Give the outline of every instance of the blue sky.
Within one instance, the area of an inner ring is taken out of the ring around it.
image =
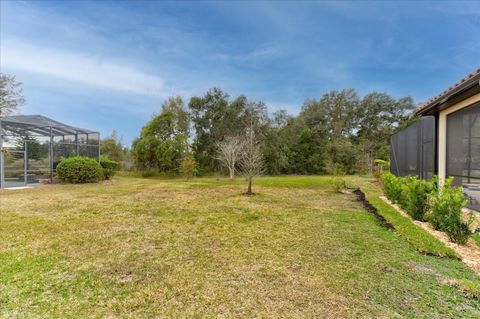
[[[27,103],[22,109],[23,114],[42,114],[76,126],[100,130],[103,135],[116,129],[128,146],[168,95],[182,95],[187,103],[191,95],[201,95],[209,88],[217,86],[235,96],[241,94],[266,102],[271,112],[283,108],[293,114],[297,114],[305,98],[317,98],[329,90],[353,87],[362,95],[372,91],[386,92],[396,97],[411,95],[417,103],[436,94],[480,66],[480,2],[236,2],[191,2],[119,1],[115,2],[61,1],[0,1],[0,72],[15,74],[23,84]]]

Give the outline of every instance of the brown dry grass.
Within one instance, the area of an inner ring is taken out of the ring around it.
[[[257,196],[243,196],[243,183],[200,179],[189,181],[140,179],[121,177],[110,183],[91,185],[59,185],[19,191],[1,191],[0,196],[0,316],[5,317],[59,317],[63,318],[96,317],[148,318],[155,317],[217,317],[221,318],[270,317],[316,317],[320,318],[428,316],[447,317],[451,314],[478,314],[479,303],[431,274],[417,271],[407,265],[413,262],[442,274],[442,278],[475,280],[475,276],[458,261],[419,255],[404,239],[377,224],[372,215],[364,211],[352,195],[336,193],[327,177],[261,178],[254,187]]]

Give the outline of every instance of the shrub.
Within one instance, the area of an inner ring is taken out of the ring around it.
[[[387,172],[390,171],[390,161],[388,161],[380,159],[375,159],[374,162],[383,172]]]
[[[429,208],[428,201],[430,195],[436,191],[437,185],[437,180],[436,178],[429,181],[427,180],[420,180],[415,177],[408,177],[403,179],[402,190],[403,195],[401,199],[402,203],[401,202],[402,206],[413,219],[421,221],[425,220],[424,216],[427,212]]]
[[[332,178],[332,183],[336,193],[342,193],[345,188],[347,187],[345,179],[339,178],[335,176],[335,177]]]
[[[108,180],[112,178],[116,173],[116,172],[120,170],[120,163],[116,161],[108,159],[108,157],[102,157],[100,161],[100,164],[102,168],[104,179]]]
[[[197,173],[197,163],[194,158],[193,156],[187,156],[182,159],[182,161],[180,165],[180,174],[188,179],[196,175]]]
[[[387,198],[391,200],[394,203],[399,203],[400,198],[401,200],[402,185],[399,178],[392,174],[388,172],[382,175],[382,179],[384,187],[384,191]]]
[[[437,189],[437,179],[435,178],[429,181],[427,180],[420,180],[416,177],[412,176],[408,177],[397,177],[390,173],[383,173],[382,178],[384,186],[385,195],[393,202],[398,204],[413,218],[417,220],[423,221],[425,220],[424,216],[429,208],[428,202],[429,196]]]
[[[444,186],[434,193],[431,200],[432,204],[431,212],[426,216],[428,220],[436,230],[440,230],[446,232],[452,242],[462,244],[466,243],[471,233],[469,227],[471,222],[464,222],[462,218],[462,208],[467,204],[467,200],[464,195],[462,187],[455,187],[451,186],[452,179],[450,178],[445,181]]]
[[[398,178],[397,176],[397,182],[399,186],[400,191],[397,195],[397,201],[401,208],[402,207],[405,211],[407,206],[410,186],[410,184],[412,181],[414,177],[406,177]]]
[[[157,176],[159,173],[158,169],[151,167],[141,171],[141,176],[146,178],[151,177]]]
[[[62,182],[75,184],[78,183],[90,183],[97,182],[102,179],[103,174],[102,172],[102,168],[98,162],[95,159],[86,157],[72,157],[63,160],[57,165],[56,170],[58,177]]]
[[[452,179],[448,179],[442,188],[438,187],[438,179],[436,178],[429,181],[425,180],[420,180],[416,177],[397,177],[390,173],[384,173],[382,177],[385,195],[393,202],[398,204],[414,219],[422,221],[426,220],[430,222],[435,229],[446,232],[452,242],[462,244],[466,243],[471,233],[469,227],[472,222],[472,215],[469,220],[465,222],[462,218],[462,208],[467,204],[467,200],[464,195],[462,187],[451,187]]]
[[[454,258],[460,258],[452,249],[448,247],[435,237],[418,225],[414,223],[408,218],[400,214],[392,207],[379,198],[383,194],[378,187],[374,184],[363,178],[356,178],[357,183],[366,196],[366,198],[377,210],[380,215],[385,218],[388,223],[394,226],[395,230],[401,235],[405,237],[419,252],[439,256],[446,256]]]
[[[382,174],[390,171],[390,163],[391,162],[380,159],[375,159],[374,161],[375,167],[374,165],[373,176],[376,178],[381,178]]]

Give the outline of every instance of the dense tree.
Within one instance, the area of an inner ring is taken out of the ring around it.
[[[127,151],[124,147],[121,138],[117,134],[114,129],[111,134],[101,140],[101,145],[100,143],[101,151],[101,156],[105,156],[114,161],[121,162],[126,156]]]
[[[183,157],[188,150],[189,126],[189,115],[184,105],[183,100],[179,97],[170,97],[162,106],[162,110],[160,114],[154,116],[142,129],[140,137],[134,140],[132,147],[132,155],[138,168],[142,169],[149,168],[155,168],[163,172],[178,172]]]
[[[193,142],[193,149],[201,172],[211,172],[217,170],[219,162],[215,160],[217,151],[216,143],[223,140],[227,136],[234,136],[243,133],[245,119],[249,117],[248,112],[252,112],[256,131],[261,132],[265,127],[268,118],[265,104],[261,102],[250,103],[245,96],[241,95],[236,98],[232,101],[229,100],[229,95],[217,88],[213,88],[206,93],[203,97],[192,97],[189,104],[192,116],[192,120],[195,133],[195,138]]]
[[[351,139],[347,138],[336,138],[329,144],[329,157],[327,167],[326,169],[329,174],[352,174],[358,171],[358,166],[361,159],[361,153],[357,144],[352,143]]]
[[[264,143],[262,143],[263,152],[265,159],[266,173],[275,175],[287,172],[289,165],[288,161],[289,155],[289,147],[286,142],[286,138],[284,135],[286,126],[293,121],[293,117],[287,114],[286,110],[280,110],[272,114],[274,115],[269,120],[268,124],[264,126],[263,135],[264,139]]]
[[[341,173],[350,174],[371,169],[375,158],[388,159],[389,153],[389,137],[394,131],[416,119],[412,117],[413,101],[408,97],[395,99],[387,94],[374,92],[360,99],[354,89],[327,92],[318,100],[312,99],[306,100],[298,116],[290,116],[283,110],[274,113],[269,117],[264,102],[250,102],[243,94],[232,100],[229,95],[217,88],[213,88],[200,97],[192,97],[189,103],[194,135],[192,141],[188,140],[188,114],[179,98],[169,100],[163,108],[161,114],[157,116],[143,128],[141,137],[134,142],[133,149],[135,159],[139,168],[153,167],[165,171],[178,171],[178,166],[190,143],[200,173],[207,174],[217,171],[223,163],[232,176],[239,160],[237,155],[232,161],[232,144],[233,137],[243,136],[246,141],[245,127],[252,127],[256,144],[266,173],[271,174],[308,174]]]
[[[216,150],[215,143],[223,139],[224,136],[234,135],[240,131],[241,124],[239,119],[244,110],[246,100],[243,96],[238,98],[234,103],[230,103],[228,94],[224,93],[220,89],[214,88],[206,93],[203,97],[192,97],[189,104],[192,115],[192,121],[195,132],[195,138],[193,144],[193,148],[197,162],[201,171],[212,171],[217,168],[217,163],[215,160]]]
[[[15,76],[7,74],[0,73],[0,117],[9,115],[17,110],[21,106],[25,103],[25,99],[23,95],[22,84],[21,82],[17,82]]]
[[[389,155],[389,138],[398,126],[407,121],[411,116],[411,112],[414,108],[414,104],[412,98],[408,97],[401,98],[397,100],[384,93],[379,93],[375,92],[364,96],[356,113],[356,120],[358,123],[355,139],[360,146],[365,156],[365,164],[369,170],[372,168],[374,159],[378,158],[383,159],[388,159]]]
[[[383,93],[371,93],[360,100],[355,91],[351,89],[339,91],[333,91],[326,94],[319,100],[307,100],[300,113],[291,124],[282,128],[288,133],[278,135],[285,137],[282,144],[288,149],[289,165],[288,173],[329,173],[338,172],[351,173],[372,167],[374,158],[388,158],[389,150],[389,136],[394,132],[395,128],[409,120],[413,105],[412,99],[408,97],[396,100]]]
[[[15,148],[21,150],[26,148],[27,154],[29,160],[40,160],[48,157],[48,147],[45,143],[41,144],[36,136],[30,135],[26,132],[22,132],[23,136],[19,136],[14,140],[16,140],[15,144]],[[27,161],[27,169],[31,169],[29,167],[32,161]]]
[[[329,112],[333,107],[324,101],[306,100],[299,115],[285,127],[281,135],[285,140],[285,148],[288,149],[288,168],[284,173],[309,174],[320,174],[326,172],[326,163],[328,159],[328,145],[331,135],[332,137],[333,123],[329,119]]]
[[[324,113],[327,119],[326,125],[330,134],[333,139],[339,138],[350,137],[356,125],[356,116],[355,116],[359,103],[359,99],[357,93],[352,89],[346,89],[341,91],[332,91],[326,94],[316,103],[313,100],[312,104],[315,105],[314,110],[318,108]]]
[[[44,145],[41,144],[35,136],[26,136],[25,139],[27,150],[28,158],[34,160],[41,160],[42,158],[46,158],[48,153],[45,149]]]
[[[291,169],[293,169],[292,173],[309,174],[320,174],[325,173],[326,167],[325,165],[327,145],[326,134],[321,133],[324,132],[324,128],[317,126],[312,127],[308,125],[304,124],[296,137],[295,142],[291,147],[292,153],[292,157],[289,162]]]
[[[193,155],[189,154],[186,154],[183,158],[181,162],[179,170],[180,174],[188,179],[189,179],[196,175],[197,173],[197,164]]]

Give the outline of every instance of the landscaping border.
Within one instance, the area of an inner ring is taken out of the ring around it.
[[[404,211],[397,205],[392,203],[389,199],[384,196],[379,197],[385,202],[391,206],[400,214],[405,217],[410,219],[412,223],[413,223],[424,229],[447,246],[451,248],[460,256],[462,261],[468,266],[474,270],[480,276],[480,249],[471,237],[466,244],[462,245],[451,242],[446,234],[440,231],[435,230],[429,223],[414,220]]]
[[[412,222],[411,219],[401,215],[396,209],[381,199],[383,193],[379,185],[374,184],[375,180],[364,178],[359,178],[354,180],[359,187],[361,192],[365,195],[365,200],[377,210],[377,214],[381,216],[390,224],[394,227],[394,229],[416,248],[421,253],[430,255],[460,259],[460,255],[426,230]]]

